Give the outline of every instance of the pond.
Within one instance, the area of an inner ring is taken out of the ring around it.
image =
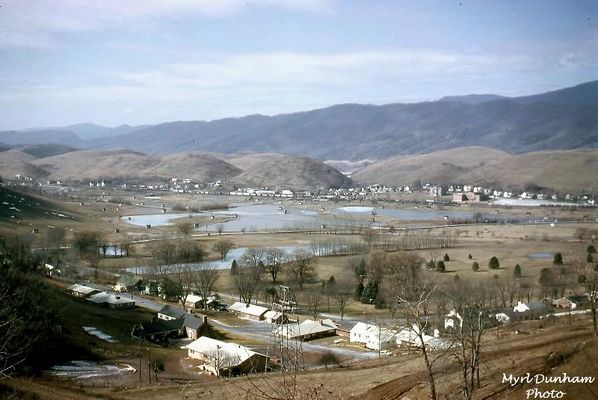
[[[235,207],[225,211],[215,211],[211,213],[212,215],[229,217],[234,219],[225,223],[215,224],[211,224],[204,227],[207,232],[219,232],[221,228],[223,232],[248,232],[278,230],[290,230],[296,228],[316,228],[320,226],[322,221],[318,213],[314,211],[297,208],[287,208],[279,206],[267,204],[259,205],[243,205]]]
[[[466,211],[449,211],[426,209],[406,209],[382,208],[355,206],[349,206],[345,207],[340,207],[333,210],[338,214],[354,214],[373,215],[373,214],[405,220],[429,221],[442,220],[446,217],[449,219],[457,219],[462,220],[473,219],[474,213]],[[482,215],[482,218],[490,218],[497,219],[496,215],[486,214],[488,215]]]
[[[553,259],[554,257],[554,253],[548,252],[534,252],[536,253],[531,253],[527,255],[528,258],[535,259]]]
[[[188,217],[190,218],[195,216],[202,215],[199,213],[162,213],[158,214],[151,214],[139,215],[123,216],[120,220],[128,224],[145,227],[148,225],[155,227],[172,225],[176,219]]]

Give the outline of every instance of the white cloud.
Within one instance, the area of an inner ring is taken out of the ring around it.
[[[205,61],[170,65],[160,69],[134,72],[119,73],[114,76],[130,84],[138,86],[161,86],[205,89],[272,86],[285,87],[357,87],[370,84],[391,84],[402,81],[425,80],[445,80],[460,77],[482,76],[507,69],[514,71],[529,68],[531,61],[523,56],[504,56],[470,55],[428,50],[357,52],[333,54],[316,54],[287,52],[217,56]]]
[[[29,0],[3,3],[0,9],[0,22],[3,32],[0,36],[0,47],[47,47],[55,44],[54,34],[62,32],[74,32],[92,30],[100,30],[113,27],[126,28],[151,25],[152,21],[161,18],[173,18],[194,15],[210,17],[225,17],[243,12],[247,7],[265,8],[269,7],[320,13],[331,11],[336,0],[263,0],[255,1],[231,0]]]

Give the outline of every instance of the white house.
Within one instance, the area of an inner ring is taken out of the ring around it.
[[[272,324],[277,323],[285,323],[288,321],[287,320],[286,316],[282,313],[277,311],[272,310],[268,310],[263,316],[265,321]]]
[[[264,315],[268,310],[268,308],[263,306],[255,305],[250,304],[250,305],[241,302],[237,302],[229,307],[229,311],[240,317],[247,318],[260,321],[264,319]]]
[[[131,308],[135,307],[135,301],[129,296],[118,293],[100,292],[87,297],[87,300],[93,303],[101,305],[105,305],[111,308],[119,309],[122,308]]]
[[[500,323],[504,324],[509,322],[510,321],[510,317],[507,314],[503,313],[498,313],[493,317]]]
[[[565,297],[561,297],[563,298],[556,299],[552,301],[552,305],[555,307],[562,308],[575,309],[578,305]]]
[[[520,301],[518,301],[518,304],[513,308],[513,312],[517,312],[521,313],[529,311],[530,309],[528,306]]]
[[[350,330],[350,342],[359,343],[363,343],[368,348],[374,350],[383,350],[395,347],[396,343],[396,337],[397,331],[371,324],[359,322]]]
[[[337,325],[332,320],[328,319],[320,320],[316,321],[307,319],[299,324],[295,323],[290,323],[282,325],[273,331],[274,335],[288,339],[303,340],[308,340],[336,335]]]
[[[253,351],[247,347],[233,343],[228,343],[202,336],[187,346],[188,356],[205,362],[202,368],[206,371],[218,376],[228,375],[228,376],[251,373],[252,372],[263,372],[266,367],[267,356]]]
[[[458,326],[460,329],[462,326],[463,320],[459,313],[454,309],[452,309],[446,316],[444,320],[444,326],[445,330],[451,328],[449,329],[454,329]]]

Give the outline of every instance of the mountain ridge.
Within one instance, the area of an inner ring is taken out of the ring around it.
[[[195,151],[228,154],[244,151],[282,153],[322,160],[341,160],[384,159],[398,155],[423,154],[445,149],[469,146],[484,146],[517,154],[545,150],[561,150],[598,147],[598,81],[591,81],[571,87],[530,96],[508,97],[487,95],[448,96],[438,101],[404,104],[371,105],[346,103],[308,111],[270,116],[256,114],[210,121],[173,121],[149,126],[105,128],[87,124],[73,125],[70,129],[108,129],[109,135],[84,141],[68,130],[46,131],[40,136],[39,131],[27,132],[30,140],[50,140],[53,135],[58,135],[55,141],[75,147],[107,150],[124,148],[151,154],[165,154]],[[15,132],[0,132],[0,143],[16,144]]]

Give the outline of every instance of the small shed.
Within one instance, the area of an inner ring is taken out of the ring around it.
[[[266,322],[274,324],[279,324],[286,323],[288,320],[287,316],[280,312],[272,310],[268,310],[264,315],[264,318]]]

